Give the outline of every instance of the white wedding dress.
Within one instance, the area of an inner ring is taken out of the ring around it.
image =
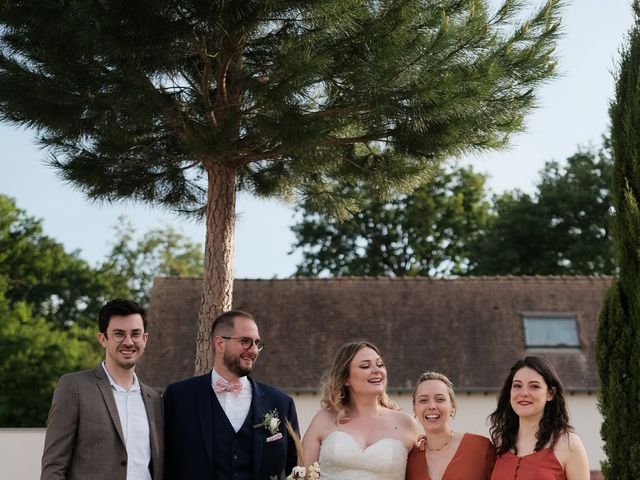
[[[404,443],[398,439],[384,438],[364,449],[352,436],[343,431],[333,431],[325,439],[321,446],[319,458],[320,466],[320,479],[325,480],[404,480],[408,453]]]

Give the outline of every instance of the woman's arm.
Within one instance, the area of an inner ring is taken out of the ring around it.
[[[400,433],[400,438],[405,445],[408,451],[411,451],[414,447],[419,445],[420,437],[424,437],[424,433],[415,418],[408,414],[402,411],[390,411],[387,423],[389,430],[393,430],[393,426],[400,425],[401,430]]]
[[[558,453],[562,456],[564,460],[563,464],[567,480],[590,480],[590,471],[586,451],[582,442],[578,435],[574,433],[569,433],[562,436],[559,442]]]
[[[313,418],[302,439],[302,444],[304,451],[304,464],[306,467],[319,460],[320,449],[322,441],[326,435],[327,432],[335,421],[335,416],[325,410],[320,410]]]

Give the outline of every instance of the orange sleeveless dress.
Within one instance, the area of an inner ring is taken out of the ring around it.
[[[566,480],[566,476],[561,465],[552,450],[545,448],[528,455],[520,457],[510,452],[498,456],[491,478],[491,480]]]
[[[489,480],[496,457],[493,446],[487,438],[479,435],[464,433],[459,446],[444,473],[443,480]],[[409,454],[406,472],[406,480],[431,480],[428,473],[425,452],[415,448]]]

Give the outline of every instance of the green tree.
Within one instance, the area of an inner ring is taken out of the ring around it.
[[[204,269],[203,258],[203,249],[201,245],[191,241],[170,226],[150,230],[137,240],[135,238],[135,229],[130,221],[121,216],[119,224],[114,227],[116,239],[106,260],[100,268],[100,273],[113,280],[117,283],[116,289],[129,292],[126,297],[132,299],[142,305],[147,307],[150,292],[154,278],[158,276],[176,276],[180,277],[191,276],[202,277]]]
[[[68,253],[61,244],[43,233],[41,220],[32,217],[17,207],[14,200],[7,196],[0,194],[0,276],[7,280],[6,290],[2,293],[9,304],[27,303],[35,316],[43,318],[63,329],[74,324],[94,326],[98,311],[106,300],[122,292],[108,287],[113,281],[100,274],[85,261],[79,257],[79,252]]]
[[[0,427],[43,427],[54,387],[59,376],[65,373],[94,366],[98,361],[101,349],[95,337],[97,312],[104,302],[114,294],[108,287],[112,282],[81,259],[78,252],[67,253],[61,244],[44,234],[41,222],[20,209],[10,197],[0,194],[0,383]]]
[[[116,241],[108,257],[100,267],[93,268],[79,257],[79,252],[67,253],[61,244],[44,234],[41,222],[17,207],[13,199],[0,194],[0,385],[0,427],[43,427],[57,378],[62,374],[95,366],[103,354],[96,338],[98,310],[106,300],[116,297],[132,298],[145,303],[154,276],[161,275],[202,275],[202,250],[170,227],[148,231],[136,242],[133,226],[123,219],[116,228]]]
[[[610,106],[611,136],[614,157],[612,191],[613,203],[616,213],[613,225],[613,234],[619,268],[618,279],[608,292],[601,312],[597,342],[597,360],[601,382],[599,404],[603,417],[601,432],[607,458],[602,469],[606,478],[621,480],[634,480],[640,478],[640,431],[637,427],[640,422],[640,194],[640,2],[636,0],[632,4],[634,21],[622,51],[617,73],[615,96]]]
[[[505,145],[510,133],[523,127],[523,118],[534,104],[536,88],[554,73],[553,49],[558,32],[560,0],[549,0],[528,16],[521,0],[506,0],[492,13],[486,0],[392,0],[356,2],[346,0],[280,1],[203,1],[71,2],[56,0],[47,2],[0,2],[0,119],[37,128],[40,143],[54,154],[53,162],[64,179],[83,189],[91,199],[136,199],[206,216],[204,293],[198,326],[196,372],[210,369],[208,331],[212,317],[231,306],[235,201],[238,187],[261,196],[300,197],[327,206],[355,208],[354,198],[330,196],[332,183],[367,184],[382,195],[409,190],[423,182],[429,169],[442,159],[471,150],[484,150]]]
[[[580,150],[566,160],[566,165],[562,166],[556,162],[547,162],[533,196],[519,191],[507,192],[493,199],[493,214],[485,232],[470,244],[470,272],[475,275],[570,275],[611,274],[617,271],[613,252],[610,225],[612,215],[610,187],[612,163],[608,141],[597,151],[593,148]]]
[[[63,329],[74,324],[94,327],[98,311],[107,300],[118,297],[131,299],[146,305],[154,276],[203,276],[203,248],[169,226],[150,230],[136,240],[135,227],[123,216],[115,227],[115,240],[110,252],[100,265],[93,267],[80,257],[80,252],[67,252],[62,244],[43,233],[42,222],[16,206],[14,199],[0,193],[0,276],[7,278],[6,300],[12,304],[24,301],[37,317],[42,317]]]
[[[305,203],[299,210],[302,214],[300,222],[291,228],[298,238],[294,248],[302,249],[303,258],[296,271],[297,276],[316,276],[327,274],[334,276],[440,276],[465,273],[468,261],[468,243],[483,230],[488,219],[489,204],[486,197],[485,177],[468,168],[456,168],[437,171],[434,180],[418,188],[411,195],[403,195],[387,202],[382,202],[363,192],[356,192],[367,199],[365,208],[346,220],[342,220],[325,215]]]
[[[23,301],[9,302],[5,296],[8,286],[8,280],[0,275],[0,357],[0,427],[44,427],[53,391],[57,380],[62,374],[95,366],[99,361],[101,355],[96,336],[97,328],[74,325],[62,330],[45,318],[34,315],[31,306]]]

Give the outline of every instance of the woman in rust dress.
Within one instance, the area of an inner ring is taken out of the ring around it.
[[[583,444],[570,425],[562,385],[552,365],[540,357],[528,356],[513,365],[499,395],[497,408],[491,415],[491,436],[497,450],[498,456],[491,480],[589,480],[590,475],[587,457]]]
[[[414,413],[424,429],[425,435],[420,443],[420,447],[416,447],[410,452],[407,464],[406,480],[489,480],[495,460],[494,448],[488,438],[475,434],[456,432],[451,428],[449,422],[455,416],[456,403],[452,383],[446,376],[435,372],[426,372],[421,375],[417,382],[413,397]]]

